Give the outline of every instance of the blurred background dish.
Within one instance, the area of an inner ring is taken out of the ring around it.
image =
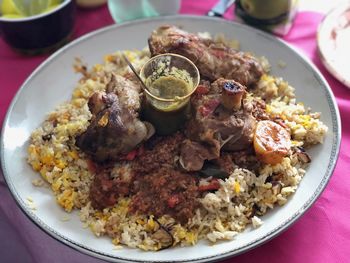
[[[6,43],[19,52],[27,54],[36,54],[50,51],[55,49],[66,43],[74,27],[75,15],[75,0],[62,0],[32,1],[0,0],[1,11],[0,22],[0,33]]]
[[[237,0],[235,10],[236,20],[239,22],[243,22],[250,25],[258,28],[272,33],[280,36],[287,35],[292,27],[295,16],[297,12],[298,0],[267,0],[263,1],[259,0]]]
[[[349,88],[350,88],[350,67],[348,67],[350,43],[350,3],[346,3],[334,9],[327,15],[319,27],[317,40],[320,56],[323,63],[329,72],[341,82]]]
[[[181,0],[108,0],[108,5],[111,15],[116,23],[119,23],[131,20],[142,18],[158,16],[165,15],[173,15],[178,13],[181,4]]]

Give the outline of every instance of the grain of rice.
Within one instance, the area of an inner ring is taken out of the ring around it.
[[[263,223],[263,222],[259,217],[255,216],[251,219],[253,227],[256,228],[260,227]]]

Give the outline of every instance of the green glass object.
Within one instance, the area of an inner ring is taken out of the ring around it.
[[[263,0],[265,1],[257,0],[240,0],[240,3],[242,8],[246,13],[252,17],[259,19],[272,19],[288,13],[290,9],[291,5],[291,1],[289,0]]]
[[[286,35],[291,28],[297,11],[298,0],[237,0],[236,5],[235,12],[237,21],[246,23],[253,26],[270,32],[279,35]]]
[[[108,5],[111,15],[115,21],[115,22],[119,23],[131,20],[137,19],[157,16],[164,15],[172,15],[177,13],[180,7],[180,0],[109,0]]]

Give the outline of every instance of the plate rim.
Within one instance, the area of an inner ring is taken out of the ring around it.
[[[13,98],[5,116],[2,128],[0,146],[0,162],[5,181],[9,189],[17,204],[27,217],[41,230],[45,232],[50,236],[65,245],[90,256],[105,260],[116,262],[166,262],[162,260],[157,260],[147,261],[121,257],[95,250],[68,238],[63,236],[47,225],[37,216],[33,212],[26,208],[24,201],[16,191],[6,167],[4,160],[4,134],[14,107],[23,90],[26,88],[31,79],[60,55],[64,53],[73,46],[100,34],[121,27],[131,27],[138,24],[146,23],[156,21],[162,21],[165,23],[169,20],[178,19],[199,20],[209,20],[222,23],[252,31],[261,36],[277,43],[293,52],[300,62],[306,65],[309,71],[320,84],[321,88],[325,91],[325,95],[331,112],[333,131],[334,136],[332,141],[331,156],[328,165],[321,182],[318,186],[313,194],[296,213],[292,214],[289,218],[280,224],[263,236],[235,249],[211,256],[199,257],[178,261],[166,261],[169,262],[199,262],[216,261],[239,255],[265,243],[278,235],[287,229],[294,223],[313,205],[324,190],[332,175],[338,159],[340,149],[341,135],[341,121],[338,107],[333,93],[327,81],[310,59],[303,54],[294,47],[282,40],[262,31],[243,24],[227,20],[202,16],[192,15],[173,15],[168,16],[149,18],[132,21],[119,24],[113,24],[90,32],[74,40],[51,55],[38,66],[26,79],[18,90]]]
[[[325,43],[321,37],[326,24],[329,23],[329,19],[330,17],[343,12],[347,10],[350,10],[350,4],[349,2],[347,3],[343,3],[342,5],[332,8],[324,17],[318,27],[316,39],[317,39],[317,45],[318,53],[323,64],[328,71],[334,77],[345,86],[345,87],[350,89],[350,77],[347,78],[338,73],[337,68],[334,64],[329,58],[329,56],[325,50],[324,44],[322,43]]]

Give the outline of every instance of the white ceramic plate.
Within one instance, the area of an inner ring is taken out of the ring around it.
[[[56,239],[74,248],[93,256],[113,261],[140,262],[148,261],[157,262],[169,261],[176,262],[200,262],[225,258],[245,251],[265,242],[283,231],[300,217],[315,201],[325,187],[333,171],[338,155],[340,140],[340,122],[338,110],[332,93],[326,81],[315,67],[291,47],[272,36],[243,25],[213,18],[182,16],[173,16],[133,22],[105,28],[89,34],[73,42],[57,52],[32,73],[15,97],[9,109],[4,123],[1,144],[1,159],[5,178],[12,193],[19,205],[31,220]],[[234,241],[218,243],[214,247],[203,241],[192,247],[178,247],[157,252],[144,252],[139,250],[124,248],[120,250],[114,250],[109,238],[97,238],[87,229],[83,229],[77,213],[73,213],[69,222],[60,221],[66,215],[55,201],[50,189],[33,187],[31,181],[39,176],[26,163],[26,151],[30,134],[44,120],[46,113],[52,110],[60,103],[69,99],[79,76],[73,73],[72,64],[75,56],[79,56],[90,65],[101,62],[104,55],[118,50],[138,48],[142,48],[147,45],[147,39],[151,31],[163,24],[173,24],[180,25],[192,32],[207,31],[213,34],[222,32],[229,38],[234,38],[240,41],[242,49],[252,51],[257,55],[264,55],[270,60],[273,74],[282,77],[295,87],[298,100],[303,102],[314,110],[322,112],[322,121],[330,128],[324,143],[309,150],[313,160],[299,188],[286,205],[275,209],[263,217],[264,222],[263,226],[253,231],[249,229],[236,237]],[[29,210],[25,201],[28,196],[32,197],[37,207],[36,211]],[[280,60],[287,62],[287,67],[282,69],[277,66]]]
[[[323,63],[329,72],[341,82],[349,88],[350,88],[350,67],[348,67],[350,42],[350,3],[346,3],[332,10],[324,19],[319,27],[317,41],[319,52]]]

